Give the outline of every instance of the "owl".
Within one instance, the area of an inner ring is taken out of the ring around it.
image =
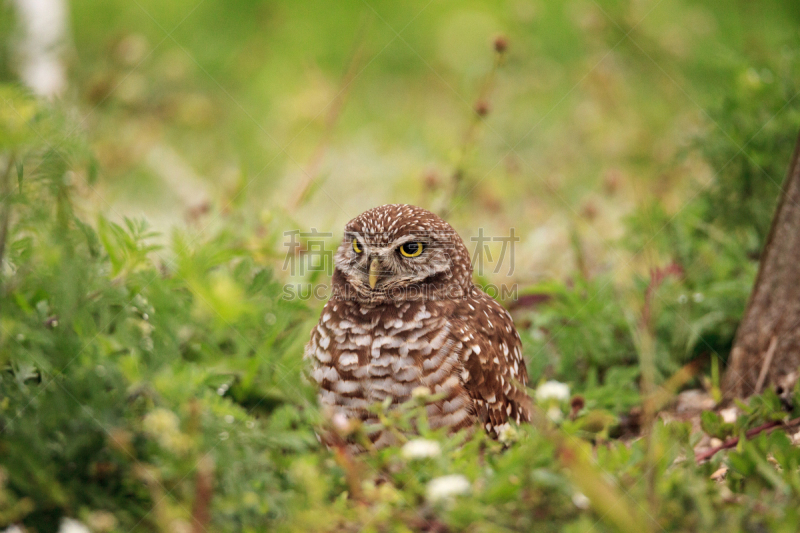
[[[512,421],[520,423],[530,420],[530,400],[525,389],[528,379],[521,351],[521,342],[508,311],[473,284],[470,255],[461,238],[450,225],[429,211],[411,205],[395,204],[371,208],[345,225],[343,240],[335,255],[331,295],[305,349],[311,379],[317,383],[322,409],[364,423],[375,449],[396,443],[394,433],[382,429],[370,405],[390,398],[392,407],[410,400],[416,387],[426,387],[435,399],[426,405],[429,427],[453,432],[479,424],[494,438]],[[350,444],[355,451],[363,450],[357,443]]]

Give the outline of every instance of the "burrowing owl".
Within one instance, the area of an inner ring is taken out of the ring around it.
[[[423,386],[442,398],[426,406],[430,428],[448,428],[449,432],[470,427],[477,421],[494,437],[510,419],[518,423],[530,420],[530,402],[524,388],[528,380],[519,337],[508,311],[473,284],[470,254],[454,229],[435,214],[414,206],[394,204],[372,208],[351,221],[345,227],[344,238],[335,255],[331,295],[306,347],[306,356],[311,362],[311,375],[320,387],[319,398],[323,407],[376,428],[368,435],[377,448],[394,443],[393,433],[379,430],[376,416],[367,408],[390,397],[394,406],[410,399],[413,389]]]

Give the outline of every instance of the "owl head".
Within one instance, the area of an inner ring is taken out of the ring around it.
[[[376,302],[391,300],[449,299],[463,297],[472,287],[472,271],[469,254],[462,240],[451,226],[435,214],[415,206],[403,204],[389,204],[370,209],[349,222],[345,227],[343,240],[336,253],[333,280],[334,297]]]

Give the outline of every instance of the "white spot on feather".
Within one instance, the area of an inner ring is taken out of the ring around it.
[[[358,355],[351,352],[347,352],[340,355],[339,360],[339,364],[342,366],[348,366],[353,365],[358,363]]]

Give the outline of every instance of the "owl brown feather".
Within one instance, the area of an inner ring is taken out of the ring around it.
[[[525,390],[528,378],[521,352],[521,342],[510,315],[501,305],[474,286],[469,254],[463,242],[451,226],[435,215],[415,206],[394,204],[373,208],[346,224],[344,239],[336,254],[332,297],[326,304],[306,348],[306,358],[310,360],[310,376],[318,385],[321,406],[367,424],[376,448],[395,443],[393,434],[380,428],[375,414],[369,411],[370,405],[391,398],[393,406],[409,400],[415,387],[426,387],[439,398],[427,406],[429,426],[454,432],[479,423],[493,437],[511,420],[519,424],[530,419],[530,401]],[[404,244],[411,250],[422,247],[420,255],[408,258],[399,251]],[[379,280],[371,287],[370,272]]]

